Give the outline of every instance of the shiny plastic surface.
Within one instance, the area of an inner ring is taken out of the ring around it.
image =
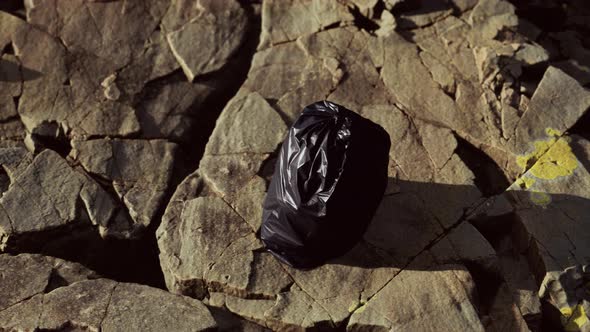
[[[327,101],[321,101],[307,106],[290,129],[282,145],[264,204],[261,238],[267,249],[282,261],[296,268],[313,268],[329,259],[343,254],[356,244],[366,229],[383,195],[387,181],[389,136],[380,126],[341,106]]]

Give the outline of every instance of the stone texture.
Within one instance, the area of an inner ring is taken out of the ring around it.
[[[26,0],[23,5],[11,0],[0,5],[0,251],[41,252],[74,258],[118,280],[142,279],[121,269],[147,265],[145,280],[194,299],[151,288],[101,279],[80,266],[37,255],[1,256],[0,330],[56,329],[61,330],[332,330],[445,330],[538,331],[542,320],[569,329],[588,330],[585,269],[588,264],[588,127],[589,89],[588,10],[582,1],[511,2],[504,0],[401,1],[397,0],[178,1]],[[382,125],[391,137],[388,189],[363,240],[347,254],[312,271],[299,271],[283,265],[265,251],[257,238],[261,220],[262,204],[281,140],[304,106],[324,98],[339,103]],[[198,300],[211,307],[212,317]],[[502,183],[514,183],[503,193]],[[159,248],[160,266],[154,260]]]
[[[457,330],[484,331],[473,303],[474,284],[465,268],[459,265],[441,265],[442,270],[432,271],[403,271],[380,291],[376,296],[353,312],[347,330],[352,331],[361,331],[368,329],[375,331],[387,331],[392,329],[413,330]],[[429,304],[433,302],[438,304],[434,307]]]
[[[327,2],[315,0],[296,0],[280,1],[275,0],[263,2],[262,10],[262,28],[259,49],[278,44],[294,40],[301,36],[319,31],[329,26],[340,23],[352,22],[353,18],[346,5],[340,2]]]
[[[22,121],[29,133],[49,122],[56,122],[67,137],[110,136],[144,136],[148,138],[186,138],[189,126],[195,123],[195,106],[202,103],[213,94],[219,93],[220,75],[213,74],[197,85],[183,85],[182,78],[174,73],[181,68],[174,53],[185,63],[189,58],[194,62],[210,63],[206,72],[222,68],[247,38],[245,34],[248,18],[237,2],[232,1],[222,4],[212,1],[203,1],[191,5],[187,2],[167,3],[156,1],[133,3],[78,0],[70,5],[55,1],[27,1],[26,6],[27,22],[3,12],[2,46],[11,45],[23,69],[22,91],[17,109]],[[200,34],[204,40],[197,43],[190,40],[180,31],[204,29],[212,34]],[[172,91],[165,83],[162,87],[161,80],[177,85]],[[171,33],[174,37],[172,50],[168,40]],[[236,30],[227,27],[236,25],[238,21],[241,28]],[[194,47],[203,44],[206,39],[208,47]],[[93,30],[85,34],[78,33],[88,29]],[[182,103],[173,100],[182,97]],[[45,46],[37,49],[33,44]],[[212,54],[199,54],[205,50]]]
[[[254,92],[229,104],[218,120],[217,124],[210,141],[207,146],[207,154],[216,155],[247,153],[271,153],[276,150],[286,134],[287,129],[279,114],[272,108],[262,96]]]
[[[195,5],[201,12],[180,28],[167,34],[167,40],[174,55],[190,82],[197,76],[205,74],[220,69],[236,51],[244,39],[248,21],[245,13],[238,2],[234,0],[213,1],[200,1]]]
[[[432,273],[442,273],[464,294],[441,290],[440,297],[448,300],[460,298],[469,314],[439,312],[454,315],[448,326],[456,329],[511,328],[523,328],[525,324],[511,290],[505,282],[498,285],[499,295],[490,300],[494,304],[478,317],[479,304],[466,295],[477,291],[464,267],[458,280],[442,264],[480,264],[495,273],[501,268],[495,250],[477,230],[463,219],[467,210],[482,203],[482,194],[475,185],[475,176],[456,151],[459,144],[455,136],[470,133],[490,143],[488,124],[477,121],[479,114],[469,113],[467,106],[482,89],[468,39],[464,40],[459,60],[453,55],[422,51],[396,33],[379,38],[350,26],[303,33],[293,41],[263,42],[253,59],[248,78],[221,114],[197,171],[179,186],[158,230],[160,257],[168,287],[174,292],[207,299],[208,303],[273,329],[329,329],[339,327],[350,317],[349,329],[361,329],[382,324],[387,330],[389,316],[372,315],[355,320],[364,303],[379,303],[388,296],[380,295],[402,275],[418,285]],[[273,154],[286,130],[283,121],[290,124],[305,105],[324,97],[342,103],[384,127],[391,137],[389,184],[385,196],[363,241],[345,256],[312,271],[299,271],[283,266],[267,254],[263,254],[255,237],[260,221],[260,204],[266,188],[265,178],[272,172]],[[448,25],[455,22],[462,33],[473,28],[444,15],[435,24]],[[399,301],[390,305],[411,312],[411,306]],[[432,326],[422,319],[414,319],[415,327]],[[425,304],[424,312],[438,312],[439,307]],[[212,223],[227,230],[213,233]],[[264,3],[268,16],[274,3]],[[513,105],[512,97],[506,92],[506,104]],[[273,124],[253,130],[260,123]],[[424,39],[423,48],[433,47]],[[417,87],[425,93],[416,96]],[[253,118],[266,120],[249,123]]]
[[[511,232],[514,240],[514,250],[516,256],[501,259],[505,277],[511,287],[519,289],[514,295],[523,315],[538,315],[538,300],[536,292],[540,287],[540,295],[546,297],[549,304],[561,312],[561,321],[556,322],[567,329],[575,327],[570,317],[581,327],[586,320],[582,302],[578,303],[574,297],[559,294],[576,292],[577,286],[562,279],[568,279],[574,268],[588,264],[589,250],[585,240],[588,237],[584,214],[588,207],[587,185],[589,174],[586,167],[590,146],[588,141],[578,136],[564,136],[535,142],[537,147],[549,144],[531,163],[528,170],[510,186],[497,202],[507,201],[513,206],[502,213],[512,213],[516,221]],[[527,262],[531,271],[515,269],[516,266],[521,266]],[[496,203],[490,205],[489,216],[494,214]],[[568,303],[565,299],[572,297]],[[550,320],[552,315],[548,314]]]
[[[572,330],[583,331],[588,331],[590,328],[590,321],[589,317],[590,303],[588,295],[588,281],[590,278],[590,267],[587,265],[577,265],[566,268],[564,271],[553,271],[548,273],[544,278],[539,295],[548,299],[549,302],[558,309],[561,314],[560,323],[566,331]]]
[[[8,161],[2,161],[2,166],[8,169],[11,182],[9,187],[0,199],[1,212],[0,221],[2,232],[2,250],[18,248],[18,242],[26,237],[56,229],[76,225],[80,227],[95,228],[102,235],[109,235],[121,237],[128,236],[129,229],[119,226],[120,223],[125,221],[115,201],[94,181],[86,175],[72,168],[56,153],[50,150],[46,150],[33,158],[22,148],[0,150],[3,156]],[[29,197],[34,203],[24,209],[22,205],[22,197]]]
[[[214,330],[217,324],[205,306],[197,300],[179,296],[175,296],[161,290],[140,285],[134,284],[119,283],[113,291],[107,311],[100,327],[105,330],[115,330],[123,328],[128,330],[157,331],[168,329],[179,331],[197,331]]]
[[[444,2],[433,0],[427,0],[425,1],[420,1],[416,9],[401,13],[399,20],[399,28],[404,29],[412,29],[430,25],[448,16],[452,13],[452,9],[450,5]]]
[[[149,226],[161,205],[172,176],[177,145],[163,140],[143,140],[97,139],[84,141],[73,141],[70,156],[74,161],[79,162],[84,169],[89,173],[111,182],[112,187],[121,201],[125,205],[130,216],[134,222],[133,228],[139,229]]]
[[[76,282],[89,279],[95,279],[99,277],[96,273],[78,264],[65,261],[56,258],[32,254],[21,254],[14,256],[7,254],[2,254],[0,257],[0,264],[2,267],[2,273],[0,276],[0,292],[1,296],[0,305],[0,312],[8,308],[30,299],[37,295],[49,292],[57,288],[64,287]]]
[[[588,207],[588,197],[587,188],[590,175],[585,165],[585,161],[590,152],[590,143],[586,140],[576,136],[557,138],[552,146],[534,163],[530,169],[509,188],[506,195],[515,202],[517,217],[523,228],[522,245],[528,249],[529,259],[538,282],[542,280],[545,274],[551,271],[560,271],[570,266],[580,264],[586,264],[590,256],[590,249],[584,240],[588,235],[586,220],[583,216],[584,212]]]
[[[543,139],[551,133],[546,132],[549,128],[554,131],[554,135],[560,135],[575,124],[576,120],[580,118],[590,106],[590,91],[584,88],[575,80],[557,68],[549,67],[545,73],[530,102],[526,111],[522,116],[516,128],[516,146],[529,148],[531,142]],[[530,151],[517,151],[521,153]]]
[[[109,331],[123,329],[149,331],[160,331],[167,328],[177,331],[206,331],[213,330],[218,326],[205,306],[197,300],[176,296],[161,290],[135,284],[119,283],[106,279],[97,279],[78,282],[66,287],[62,287],[45,294],[39,294],[28,300],[15,305],[0,312],[1,327],[11,330],[57,329],[92,329]]]
[[[122,283],[100,278],[96,273],[78,264],[51,257],[32,254],[21,254],[14,256],[3,253],[0,257],[1,270],[0,277],[0,330],[13,331],[31,331],[39,329],[82,329],[112,331],[124,329],[134,331],[160,331],[164,329],[172,329],[176,331],[207,331],[216,329],[217,324],[203,303],[193,299],[174,295],[162,290],[138,284]]]

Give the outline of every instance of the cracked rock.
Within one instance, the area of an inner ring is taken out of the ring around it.
[[[100,278],[96,273],[78,264],[47,256],[24,254],[13,256],[4,253],[0,258],[2,269],[0,276],[0,329],[10,331],[32,331],[38,329],[83,329],[106,330],[161,331],[167,329],[178,331],[206,331],[213,330],[218,326],[207,309],[200,301],[171,294],[162,290],[136,284],[122,283]]]
[[[456,330],[485,331],[478,317],[477,310],[473,303],[473,294],[475,287],[468,271],[460,265],[441,265],[438,270],[412,271],[403,271],[389,283],[373,298],[355,310],[351,317],[347,330],[352,331],[362,331],[366,328],[376,331],[388,331],[393,329],[408,330]],[[433,302],[438,304],[434,307],[429,304]],[[403,303],[403,310],[399,307]]]
[[[561,271],[572,265],[587,264],[590,257],[590,248],[585,240],[590,235],[584,214],[589,205],[587,188],[590,180],[590,174],[585,166],[590,150],[590,142],[577,136],[565,136],[554,140],[553,144],[541,155],[535,161],[531,168],[510,187],[506,194],[514,203],[517,217],[523,228],[521,236],[522,249],[526,247],[529,261],[539,283],[546,274],[553,271]]]
[[[245,13],[238,2],[234,0],[211,1],[201,0],[195,6],[200,9],[200,13],[180,28],[167,34],[167,40],[174,55],[190,82],[196,77],[220,69],[236,51],[244,39],[248,21]]]
[[[0,316],[3,311],[20,303],[27,301],[37,295],[47,293],[53,290],[61,287],[65,287],[79,281],[100,278],[96,273],[78,264],[51,257],[32,254],[21,254],[14,256],[7,254],[0,254],[0,264],[2,267],[2,273],[0,277]],[[0,322],[0,328],[5,328],[8,326],[2,326]]]
[[[163,140],[96,139],[85,141],[72,141],[72,149],[70,156],[73,160],[79,162],[87,172],[110,182],[114,191],[125,206],[134,223],[132,228],[136,230],[149,226],[163,201],[164,196],[167,190],[172,174],[177,145]]]
[[[451,98],[432,81],[431,70],[422,63],[439,66],[436,76],[442,82],[446,74],[451,72],[440,59],[425,53],[421,58],[418,50],[394,32],[386,37],[376,37],[350,26],[299,35],[295,41],[286,40],[261,47],[255,55],[247,78],[240,90],[225,107],[210,138],[198,170],[179,186],[157,232],[161,263],[168,288],[173,292],[206,299],[210,304],[272,329],[321,329],[341,327],[365,303],[370,303],[395,281],[400,270],[420,285],[420,271],[463,262],[475,262],[497,266],[497,257],[493,249],[475,228],[463,221],[466,210],[482,202],[482,194],[474,184],[475,175],[455,152],[458,144],[450,124],[468,123]],[[300,271],[284,266],[264,251],[256,236],[260,223],[260,205],[266,191],[265,174],[272,166],[273,156],[287,128],[305,105],[326,97],[345,105],[384,127],[391,137],[389,184],[384,198],[363,240],[349,253],[314,270]],[[479,329],[483,326],[477,313],[478,304],[468,299],[463,283],[469,284],[469,274],[465,269],[454,283],[463,293],[441,290],[440,297],[450,300],[459,296],[472,313],[466,318],[453,311],[457,319],[453,326]],[[498,310],[488,315],[504,322],[523,322],[511,310],[516,307],[509,292],[496,303],[506,303],[506,309]],[[418,76],[414,84],[422,89],[428,83],[436,96],[424,103],[416,99],[414,85],[402,84],[399,77]],[[376,326],[389,318],[371,316],[350,324],[349,329]],[[423,68],[421,76],[407,69],[407,58]],[[268,1],[265,15],[271,15],[274,3]],[[477,72],[474,66],[468,76],[477,81]],[[425,311],[437,311],[439,306],[425,306]],[[416,264],[417,257],[428,260],[428,264]],[[444,114],[445,99],[449,102],[448,115]],[[437,121],[420,112],[429,110]],[[388,72],[392,65],[404,72]],[[422,320],[415,319],[416,326],[426,326]],[[447,81],[449,91],[455,88],[455,83]]]
[[[588,217],[590,176],[588,123],[590,68],[589,11],[582,1],[542,1],[529,4],[504,0],[403,1],[399,0],[281,0],[249,1],[228,0],[128,1],[78,0],[65,1],[9,0],[0,13],[0,252],[39,252],[79,261],[118,281],[104,279],[77,264],[35,255],[0,256],[0,330],[362,330],[441,330],[538,331],[550,322],[569,330],[590,330],[586,272],[590,255]],[[304,106],[325,99],[341,104],[381,125],[391,137],[387,189],[367,232],[351,251],[315,269],[303,271],[287,267],[265,251],[258,237],[263,201],[281,140]],[[171,292],[123,282],[142,280]]]
[[[286,134],[287,129],[279,114],[274,110],[260,94],[254,92],[249,94],[243,98],[235,99],[228,106],[219,118],[215,129],[207,146],[206,154],[216,155],[246,153],[270,153],[275,150]]]
[[[292,41],[301,36],[320,31],[327,27],[335,24],[353,22],[353,17],[345,3],[341,2],[327,2],[319,0],[290,0],[284,1],[278,0],[264,1],[262,8],[262,31],[260,39],[260,44],[258,48],[262,49],[273,45]]]
[[[226,1],[230,8],[212,1],[200,1],[198,8],[183,10],[188,3],[167,4],[160,1],[150,1],[138,3],[81,0],[73,4],[50,1],[27,1],[27,22],[2,11],[1,47],[11,44],[24,72],[37,73],[37,78],[24,78],[17,112],[27,131],[32,132],[47,122],[55,122],[63,129],[67,139],[110,136],[173,139],[186,139],[191,126],[200,118],[198,107],[213,94],[222,92],[224,78],[214,72],[194,87],[177,75],[181,68],[174,53],[190,63],[185,57],[207,66],[202,73],[222,68],[247,38],[245,34],[248,18],[236,1]],[[178,30],[184,26],[188,32],[190,26],[199,26],[198,21],[208,34],[202,34],[209,44],[206,48],[200,42],[198,49],[206,54],[195,53],[195,43]],[[18,138],[18,122],[0,125],[15,133],[6,136]],[[172,51],[166,37],[174,33]],[[239,20],[241,31],[224,27],[234,26]],[[218,32],[206,37],[214,26]]]
[[[71,227],[95,228],[104,236],[127,237],[129,230],[118,225],[124,217],[120,216],[120,210],[109,194],[105,191],[93,180],[83,173],[72,168],[68,163],[52,150],[45,150],[33,158],[22,148],[0,149],[0,160],[2,165],[8,172],[11,181],[10,185],[0,198],[0,225],[2,242],[1,246],[3,250],[9,249],[13,250],[19,248],[19,242],[51,230],[64,229]],[[22,197],[27,197],[32,200],[32,204],[23,209],[22,202]]]
[[[496,203],[489,205],[488,215],[500,213],[515,215],[515,224],[511,232],[514,240],[514,249],[518,255],[523,254],[519,264],[528,263],[534,281],[529,280],[525,275],[514,275],[515,270],[509,267],[517,263],[505,259],[501,260],[505,270],[512,270],[505,273],[508,282],[522,290],[529,290],[516,295],[522,314],[535,313],[538,299],[533,289],[541,289],[540,295],[548,296],[550,305],[561,312],[561,321],[556,322],[567,328],[568,324],[578,324],[576,328],[581,327],[586,320],[582,303],[569,295],[558,295],[564,292],[574,294],[577,286],[560,280],[562,274],[567,280],[571,267],[587,265],[590,258],[590,250],[586,240],[589,235],[584,212],[588,210],[588,197],[587,188],[590,175],[586,167],[590,148],[590,142],[578,136],[562,136],[533,142],[540,150],[537,155],[527,157],[528,170],[512,184],[503,195],[495,199]],[[499,202],[510,202],[511,207],[498,210]]]
[[[574,330],[577,331],[590,331],[590,298],[589,294],[590,266],[586,265],[577,265],[566,268],[564,271],[553,271],[548,273],[545,277],[542,284],[539,296],[547,298],[550,303],[558,309],[561,314],[560,323],[566,331]]]

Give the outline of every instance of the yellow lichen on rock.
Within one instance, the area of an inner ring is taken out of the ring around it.
[[[572,151],[567,139],[561,138],[551,146],[551,148],[541,157],[530,171],[535,177],[543,179],[554,179],[558,177],[571,175],[578,165],[577,159]]]
[[[577,305],[574,307],[565,307],[560,309],[563,316],[563,324],[565,331],[580,331],[582,326],[583,326],[589,322],[589,320],[582,305]]]
[[[546,128],[545,133],[546,131],[547,136],[552,137],[558,138],[559,137],[563,135],[564,134],[560,131],[552,128]]]
[[[533,190],[530,194],[530,200],[535,204],[539,206],[545,207],[551,203],[551,198],[550,194],[542,192],[534,191]]]
[[[523,172],[534,165],[551,147],[558,139],[562,134],[561,132],[552,128],[546,128],[545,132],[550,139],[545,140],[535,141],[534,144],[535,147],[532,153],[517,157],[517,164],[521,167]]]
[[[535,183],[535,179],[529,177],[523,176],[516,180],[516,184],[521,188],[526,190],[527,189],[531,188],[534,183]]]
[[[348,311],[351,313],[355,311],[361,304],[357,301],[352,301],[350,307],[349,305]]]
[[[546,133],[550,138],[546,140],[538,141],[534,142],[535,150],[529,154],[517,157],[517,163],[525,172],[530,166],[530,174],[541,179],[554,179],[561,176],[571,175],[577,167],[578,162],[569,145],[567,138],[559,138],[563,134],[559,131],[551,128],[547,128]],[[526,188],[530,187],[525,184]]]

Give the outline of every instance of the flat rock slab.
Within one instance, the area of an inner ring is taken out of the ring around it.
[[[354,18],[345,2],[327,2],[315,0],[288,0],[286,1],[274,0],[263,3],[262,12],[262,27],[261,38],[259,49],[294,40],[301,36],[319,31],[329,26],[341,23],[352,22]]]
[[[20,303],[28,300],[37,295],[46,293],[58,288],[67,286],[79,281],[100,278],[96,273],[78,264],[51,257],[32,254],[21,254],[14,256],[7,254],[0,254],[0,265],[2,268],[2,273],[0,276],[0,312]],[[2,329],[8,326],[2,326],[0,322]]]
[[[468,271],[464,267],[455,265],[441,265],[437,271],[403,271],[389,283],[373,298],[353,312],[347,330],[352,331],[363,331],[369,328],[373,331],[408,330],[456,330],[485,331],[479,319],[476,309],[473,304],[473,294],[475,286]],[[430,305],[434,302],[435,306]]]
[[[7,330],[33,331],[39,329],[87,329],[109,331],[114,331],[122,329],[136,331],[161,331],[167,329],[178,331],[211,331],[216,329],[217,324],[204,304],[197,300],[172,294],[162,290],[141,285],[117,282],[106,279],[100,279],[92,272],[77,264],[67,262],[49,257],[22,254],[18,256],[0,255],[0,263],[3,267],[2,279],[6,282],[0,283],[0,293],[2,297],[0,304],[0,329]],[[23,287],[14,287],[15,282]]]
[[[243,42],[247,27],[248,21],[246,14],[237,1],[233,0],[211,1],[200,0],[195,6],[201,9],[200,13],[180,28],[167,34],[167,40],[174,55],[190,82],[197,76],[212,72],[221,68],[236,51]]]
[[[129,224],[116,202],[99,184],[85,174],[73,168],[53,150],[45,150],[34,157],[22,147],[0,149],[0,163],[8,172],[10,183],[7,189],[0,198],[0,214],[1,246],[2,250],[16,250],[20,241],[35,235],[61,228],[78,227],[94,229],[103,236],[127,237],[131,230],[122,225]],[[23,205],[23,196],[31,200],[30,205]]]

